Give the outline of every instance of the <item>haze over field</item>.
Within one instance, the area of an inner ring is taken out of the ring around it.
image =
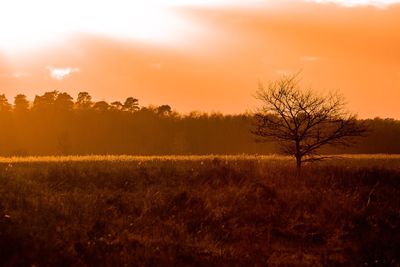
[[[0,0],[0,266],[210,266],[400,266],[400,0],[49,0]]]
[[[41,1],[5,0],[0,5],[0,88],[10,99],[17,93],[23,93],[32,99],[34,95],[55,89],[68,92],[74,96],[80,91],[89,91],[98,100],[122,99],[132,95],[140,100],[142,105],[167,103],[180,112],[195,110],[229,113],[241,113],[253,108],[256,104],[253,95],[259,81],[268,82],[283,74],[302,70],[304,85],[320,90],[340,90],[348,100],[349,109],[358,113],[362,118],[378,116],[400,118],[398,103],[400,96],[400,7],[397,1],[305,1],[297,0],[275,1],[167,1],[96,1]]]

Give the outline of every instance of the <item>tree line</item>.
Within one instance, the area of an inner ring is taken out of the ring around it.
[[[218,113],[211,114],[196,112],[181,114],[174,111],[169,105],[151,106],[140,106],[139,100],[131,96],[122,101],[116,101],[109,103],[105,101],[94,101],[88,92],[81,92],[75,99],[66,92],[51,91],[34,97],[33,101],[29,101],[25,95],[19,94],[15,96],[12,104],[4,95],[0,95],[0,155],[5,156],[115,154],[146,155],[156,155],[175,154],[179,155],[194,154],[267,154],[280,152],[279,145],[275,142],[255,142],[255,137],[251,132],[254,127],[254,114],[225,115]],[[400,153],[400,120],[374,118],[363,121],[372,132],[359,143],[350,147],[325,147],[321,153]]]

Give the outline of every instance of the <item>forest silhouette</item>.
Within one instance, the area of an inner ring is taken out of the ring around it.
[[[254,118],[251,113],[232,115],[213,113],[192,112],[188,114],[181,114],[174,111],[169,105],[151,106],[144,107],[139,105],[139,100],[133,97],[129,97],[124,101],[116,101],[109,103],[105,101],[94,102],[88,92],[80,92],[75,100],[69,93],[54,91],[35,96],[34,101],[29,101],[25,95],[20,94],[15,96],[12,105],[3,93],[0,97],[0,122],[1,126],[0,137],[0,155],[5,156],[115,154],[144,155],[162,155],[173,154],[177,155],[198,154],[264,154],[279,153],[278,144],[271,142],[258,143],[250,132],[253,126]],[[359,143],[354,146],[341,148],[327,147],[322,153],[334,154],[347,153],[400,153],[400,120],[375,118],[363,120],[372,132]]]

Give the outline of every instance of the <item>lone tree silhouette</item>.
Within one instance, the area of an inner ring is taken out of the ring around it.
[[[322,146],[329,145],[350,145],[354,142],[356,137],[362,136],[366,134],[367,130],[365,126],[356,120],[356,116],[345,109],[345,102],[343,97],[337,93],[330,93],[324,96],[318,94],[310,90],[302,90],[299,85],[298,73],[297,75],[285,76],[274,82],[269,83],[267,87],[260,84],[259,88],[256,94],[256,98],[262,101],[263,105],[258,110],[255,115],[255,129],[251,132],[259,137],[259,140],[264,141],[273,140],[278,141],[284,153],[295,157],[298,175],[300,174],[302,163],[306,161],[313,161],[324,158],[318,156],[317,152]]]

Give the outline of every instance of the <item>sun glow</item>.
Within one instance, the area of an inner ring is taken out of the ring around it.
[[[121,0],[107,1],[103,0],[97,1],[62,0],[58,1],[44,0],[5,0],[0,2],[0,49],[10,51],[34,47],[61,42],[73,34],[96,34],[119,38],[130,38],[145,41],[170,42],[176,38],[190,26],[190,22],[177,14],[171,5],[162,4],[162,1],[135,1]],[[181,4],[177,0],[174,5]]]
[[[250,0],[246,1],[232,0],[171,0],[167,1],[157,0],[138,1],[134,0],[88,0],[84,1],[76,0],[1,0],[0,5],[0,50],[7,51],[17,51],[21,49],[34,48],[55,43],[61,43],[74,34],[91,34],[108,36],[114,38],[123,38],[170,45],[184,42],[203,30],[203,26],[179,12],[179,7],[186,6],[205,6],[209,7],[221,5],[226,6],[251,6],[256,4],[269,5],[280,2],[276,0]],[[333,3],[345,6],[371,5],[378,7],[383,7],[400,2],[399,0],[296,0],[320,3]]]
[[[340,5],[349,7],[364,6],[372,6],[380,8],[384,8],[390,5],[400,3],[400,1],[398,0],[305,0],[309,2],[324,3],[332,3]]]
[[[0,5],[0,50],[11,52],[23,49],[40,47],[55,43],[61,43],[75,34],[90,34],[106,36],[117,38],[132,39],[147,42],[156,42],[165,45],[183,42],[191,35],[196,35],[198,31],[202,31],[203,27],[178,11],[180,6],[205,6],[209,7],[223,5],[249,5],[263,1],[260,0],[249,0],[245,2],[238,0],[171,0],[167,1],[159,0],[148,0],[144,1],[130,0],[55,0],[1,0]]]

